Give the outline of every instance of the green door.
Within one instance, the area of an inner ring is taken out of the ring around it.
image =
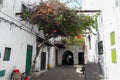
[[[32,55],[32,49],[33,47],[29,45],[27,45],[26,60],[26,66],[25,73],[28,77],[29,76],[31,71],[31,67]]]

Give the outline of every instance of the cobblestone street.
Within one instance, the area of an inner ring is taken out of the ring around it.
[[[82,66],[60,66],[58,67],[57,67],[53,69],[48,70],[48,71],[43,73],[39,76],[37,77],[33,77],[29,79],[32,80],[85,80],[84,76],[80,71]]]

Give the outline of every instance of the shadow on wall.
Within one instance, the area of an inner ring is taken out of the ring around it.
[[[62,57],[62,65],[73,65],[74,63],[74,58],[73,60],[74,56],[73,53],[70,51],[65,51]]]

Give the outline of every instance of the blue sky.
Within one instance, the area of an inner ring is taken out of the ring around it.
[[[73,8],[77,7],[77,8],[81,6],[82,2],[82,0],[61,0],[64,2],[68,1],[69,3],[66,5]]]

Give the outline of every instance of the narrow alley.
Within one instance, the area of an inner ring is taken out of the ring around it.
[[[79,65],[75,66],[60,66],[49,70],[41,74],[40,75],[40,76],[30,78],[29,80],[85,80],[84,73],[83,75],[80,71],[82,66],[77,66]]]
[[[119,80],[120,76],[120,36],[120,0],[0,0],[0,80]]]

